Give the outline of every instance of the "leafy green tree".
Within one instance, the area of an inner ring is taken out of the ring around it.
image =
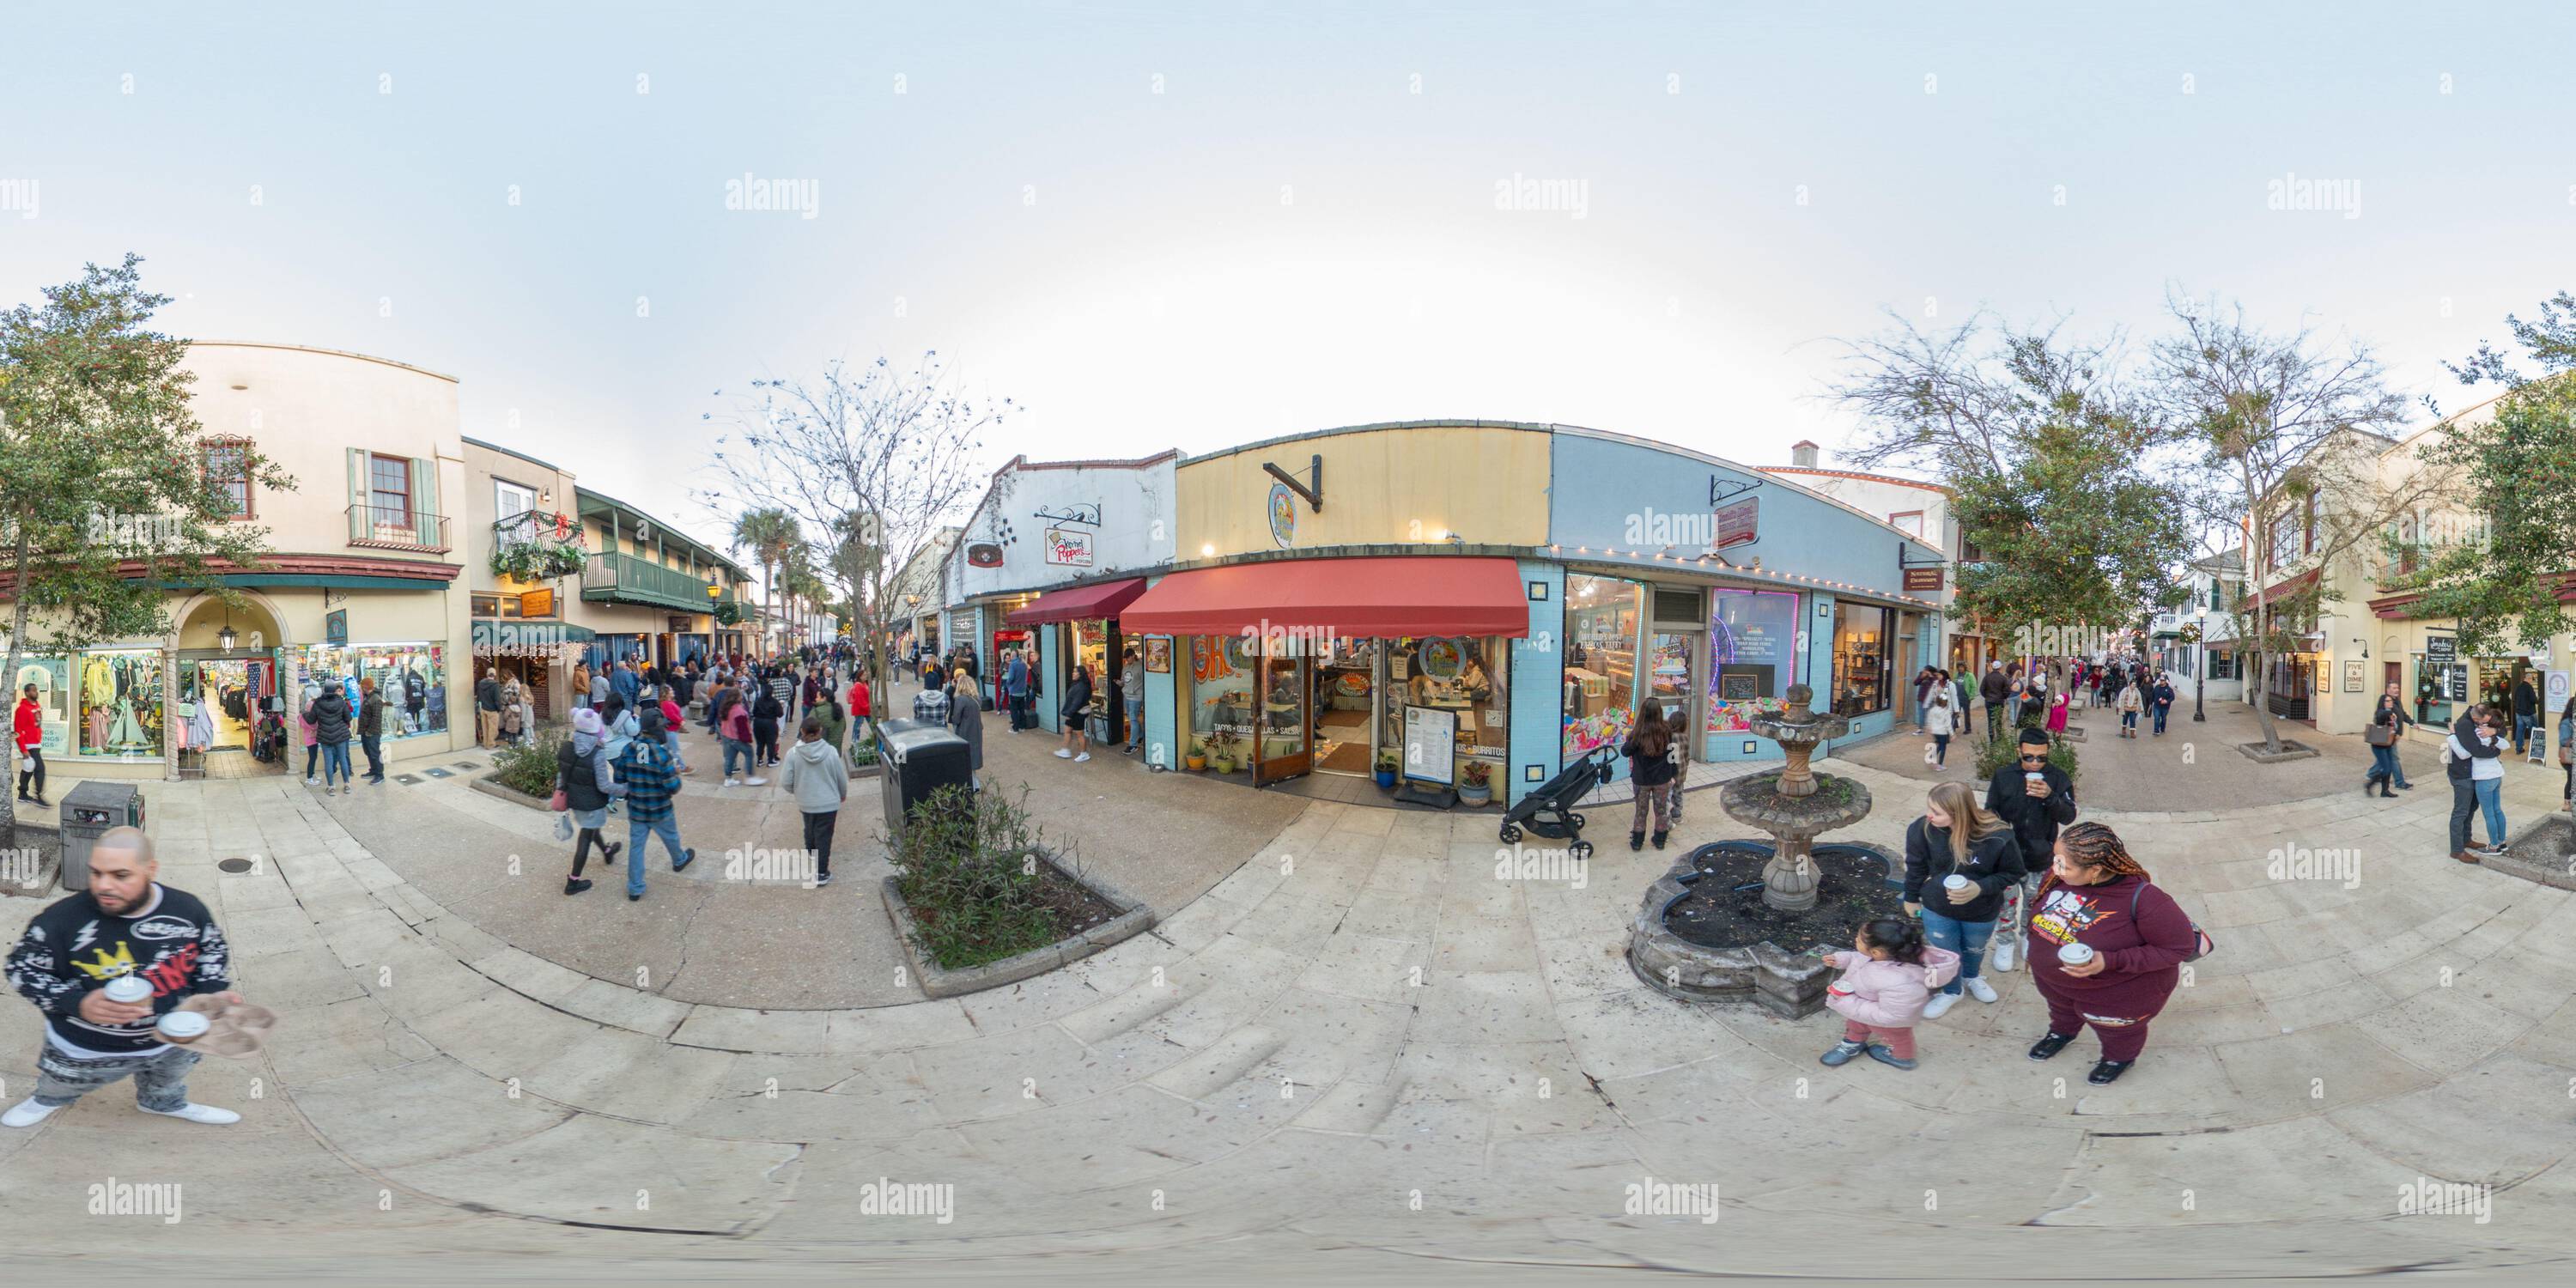
[[[2404,584],[2423,593],[2419,613],[2456,619],[2461,650],[2468,655],[2506,654],[2516,644],[2535,645],[2576,625],[2560,595],[2576,570],[2576,377],[2576,298],[2563,290],[2543,303],[2533,322],[2508,314],[2507,327],[2537,370],[2520,369],[2487,343],[2465,362],[2450,365],[2463,384],[2503,386],[2482,415],[2459,416],[2418,450],[2424,464],[2453,488],[2445,499],[2459,514],[2483,521],[2461,526],[2485,539],[2430,545],[2426,532],[2399,533],[2398,556],[2424,552],[2430,556]]]
[[[43,305],[22,304],[0,313],[0,550],[6,551],[7,647],[8,707],[15,709],[18,667],[30,655],[58,656],[108,640],[169,634],[171,588],[210,588],[234,604],[245,602],[219,586],[223,572],[257,568],[265,530],[229,520],[232,506],[204,469],[206,438],[188,403],[193,375],[181,367],[188,342],[151,329],[152,317],[169,300],[142,287],[138,257],[128,255],[118,267],[86,266],[79,280],[45,289]],[[292,489],[293,479],[249,447],[227,446],[232,469],[256,488]],[[0,792],[0,838],[14,822],[13,793]]]
[[[2404,398],[2386,387],[2381,365],[2362,343],[2327,344],[2309,327],[2276,332],[2249,321],[2241,305],[2223,307],[2175,295],[2167,303],[2178,327],[2155,346],[2154,398],[2199,454],[2192,485],[2176,490],[2201,524],[2241,532],[2246,592],[2231,608],[2247,698],[2263,730],[2266,749],[2280,751],[2279,732],[2265,692],[2267,656],[2300,651],[2334,596],[2332,570],[2348,556],[2374,549],[2382,531],[2423,504],[2428,483],[2412,473],[2392,483],[2382,478],[2381,459],[2395,441],[2385,434],[2404,419]],[[2311,568],[2321,574],[2294,588],[2283,584]]]
[[[1950,616],[2009,640],[2015,628],[2045,624],[2114,628],[2167,595],[2186,537],[2170,478],[2168,440],[2124,369],[2119,338],[2080,344],[2062,336],[2062,324],[2020,330],[1981,313],[1951,330],[1928,333],[1901,319],[1890,333],[1846,344],[1849,372],[1828,387],[1828,396],[1860,419],[1859,436],[1843,455],[1862,468],[1894,466],[1930,473],[1950,488],[1963,537],[1980,558],[1959,563]]]

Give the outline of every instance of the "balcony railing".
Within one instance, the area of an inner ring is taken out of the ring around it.
[[[613,552],[593,553],[583,577],[583,599],[594,601],[619,601],[649,605],[693,613],[707,612],[716,599],[707,594],[707,583],[688,573],[659,565],[632,555]]]
[[[349,544],[354,547],[437,553],[443,553],[450,549],[447,517],[409,508],[358,504],[348,507]]]
[[[539,541],[578,545],[583,541],[583,527],[576,517],[545,511],[529,510],[503,518],[493,525],[497,545],[507,545],[518,542]]]

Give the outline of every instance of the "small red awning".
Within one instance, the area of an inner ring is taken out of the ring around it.
[[[1027,626],[1046,623],[1121,617],[1123,611],[1146,591],[1146,582],[1140,577],[1044,593],[1027,605],[1008,614],[1007,621],[1012,626]]]
[[[1507,558],[1475,556],[1397,556],[1265,561],[1185,571],[1165,577],[1120,616],[1127,633],[1187,635],[1230,634],[1261,627],[1342,638],[1456,635],[1527,636],[1530,609],[1516,562]]]
[[[2262,597],[2267,602],[2271,600],[2298,593],[2315,584],[2319,579],[2319,569],[2312,569],[2287,578],[2271,586]]]

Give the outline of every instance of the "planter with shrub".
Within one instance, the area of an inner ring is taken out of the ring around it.
[[[1394,752],[1381,752],[1376,763],[1374,777],[1377,785],[1381,790],[1392,791],[1397,787],[1400,760]]]
[[[1068,863],[1046,847],[1022,804],[994,792],[975,793],[951,785],[935,792],[913,813],[888,853],[896,872],[882,884],[883,905],[927,995],[952,996],[1020,981],[1090,955],[1147,929],[1155,919],[1150,909]]]
[[[473,789],[529,807],[548,810],[556,779],[558,749],[567,735],[562,726],[541,726],[527,744],[506,744],[493,753],[493,771],[472,781]]]
[[[1461,803],[1472,806],[1483,806],[1491,801],[1491,763],[1483,760],[1471,760],[1462,765],[1458,790]]]

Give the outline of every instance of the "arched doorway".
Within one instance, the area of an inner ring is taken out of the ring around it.
[[[173,777],[235,778],[288,773],[293,738],[291,661],[282,616],[264,596],[245,592],[243,603],[231,607],[212,594],[199,595],[173,615],[178,628],[171,642],[172,673],[166,686],[168,745]]]

